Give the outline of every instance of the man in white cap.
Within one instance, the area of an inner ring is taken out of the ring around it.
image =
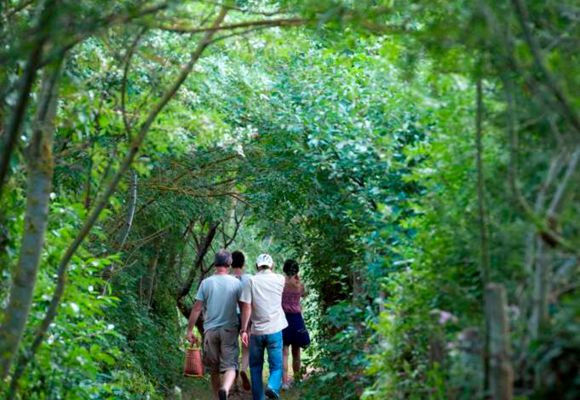
[[[288,325],[281,305],[285,279],[282,275],[273,273],[274,262],[271,256],[267,254],[262,254],[257,257],[256,266],[259,272],[250,278],[243,287],[240,303],[242,307],[242,317],[241,338],[244,346],[250,345],[250,368],[253,400],[264,400],[264,395],[269,399],[279,399],[282,384],[283,364],[283,350],[282,331]],[[269,372],[268,384],[265,393],[263,387],[263,367],[265,350],[268,352]],[[250,338],[247,329],[250,318],[252,323]]]

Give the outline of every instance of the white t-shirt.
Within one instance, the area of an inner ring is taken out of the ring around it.
[[[288,326],[281,304],[282,300],[282,295],[285,283],[285,279],[282,275],[273,273],[270,269],[266,269],[259,272],[248,280],[243,288],[240,300],[245,303],[250,303],[252,307],[251,321],[252,321],[251,333],[255,335],[263,335],[272,334],[280,331]]]

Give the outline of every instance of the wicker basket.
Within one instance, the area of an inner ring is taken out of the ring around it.
[[[201,351],[200,347],[196,346],[192,346],[187,348],[186,349],[184,365],[184,376],[193,377],[203,377],[203,364],[201,355]]]

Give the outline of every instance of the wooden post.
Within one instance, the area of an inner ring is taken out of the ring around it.
[[[545,326],[548,316],[548,301],[550,277],[549,257],[547,253],[548,250],[542,239],[539,235],[536,240],[537,242],[536,246],[537,250],[534,274],[532,310],[529,325],[531,338],[535,340],[539,337],[543,326]]]
[[[499,284],[489,283],[486,288],[486,317],[489,328],[490,350],[490,387],[493,400],[511,400],[513,397],[513,370],[511,360],[511,354],[508,319],[506,313],[507,304],[506,297],[506,292],[504,286]]]

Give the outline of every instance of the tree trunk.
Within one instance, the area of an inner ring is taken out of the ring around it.
[[[220,11],[213,23],[210,30],[203,36],[195,49],[190,55],[189,60],[180,71],[178,76],[149,113],[132,142],[129,150],[122,161],[116,173],[96,202],[73,241],[66,250],[58,265],[56,288],[45,316],[35,333],[34,339],[28,352],[19,358],[17,368],[12,378],[11,386],[16,387],[18,379],[22,376],[26,366],[34,356],[38,348],[44,340],[46,333],[57,314],[67,281],[67,275],[69,263],[97,221],[102,211],[108,204],[122,177],[131,165],[148,133],[151,127],[161,112],[172,99],[180,88],[205,50],[211,43],[217,29],[224,20],[229,8],[221,7]]]
[[[477,193],[480,245],[480,272],[482,288],[484,290],[490,280],[491,263],[489,250],[488,231],[485,204],[485,187],[484,176],[483,153],[483,116],[484,112],[483,95],[483,85],[482,78],[478,77],[476,83],[476,128],[475,132],[476,146]],[[489,384],[489,327],[486,320],[484,330],[484,350],[482,353],[482,360],[484,369],[483,384],[484,390],[488,390]],[[486,299],[484,297],[484,308],[486,307],[485,303]]]
[[[178,302],[184,298],[189,292],[193,284],[195,277],[203,262],[204,258],[210,249],[215,236],[220,222],[211,225],[203,241],[198,248],[196,258],[194,264],[190,270],[187,277],[186,281],[183,286],[179,289],[178,298]]]
[[[56,87],[60,69],[60,65],[46,72],[43,81],[35,124],[28,153],[28,169],[27,202],[19,259],[14,275],[10,293],[10,299],[5,311],[5,317],[0,330],[0,380],[8,374],[13,358],[17,351],[30,309],[40,261],[48,218],[48,211],[54,166],[52,151],[54,123],[57,105]]]
[[[10,115],[6,130],[3,134],[5,140],[0,153],[0,199],[1,197],[5,179],[8,173],[10,159],[21,132],[29,102],[31,90],[41,61],[43,50],[48,38],[48,27],[56,9],[54,1],[50,0],[43,5],[39,5],[39,16],[36,22],[36,32],[37,36],[33,43],[24,71],[19,83],[19,91],[16,103]]]
[[[537,339],[541,331],[541,328],[547,320],[548,311],[549,275],[549,264],[544,242],[540,236],[537,236],[536,243],[537,251],[533,282],[534,280],[533,292],[532,310],[530,324],[530,334],[532,339]]]
[[[511,400],[513,397],[513,370],[511,360],[511,353],[508,321],[506,311],[507,307],[506,292],[503,285],[490,283],[486,288],[486,318],[489,328],[490,350],[490,386],[493,400]]]

